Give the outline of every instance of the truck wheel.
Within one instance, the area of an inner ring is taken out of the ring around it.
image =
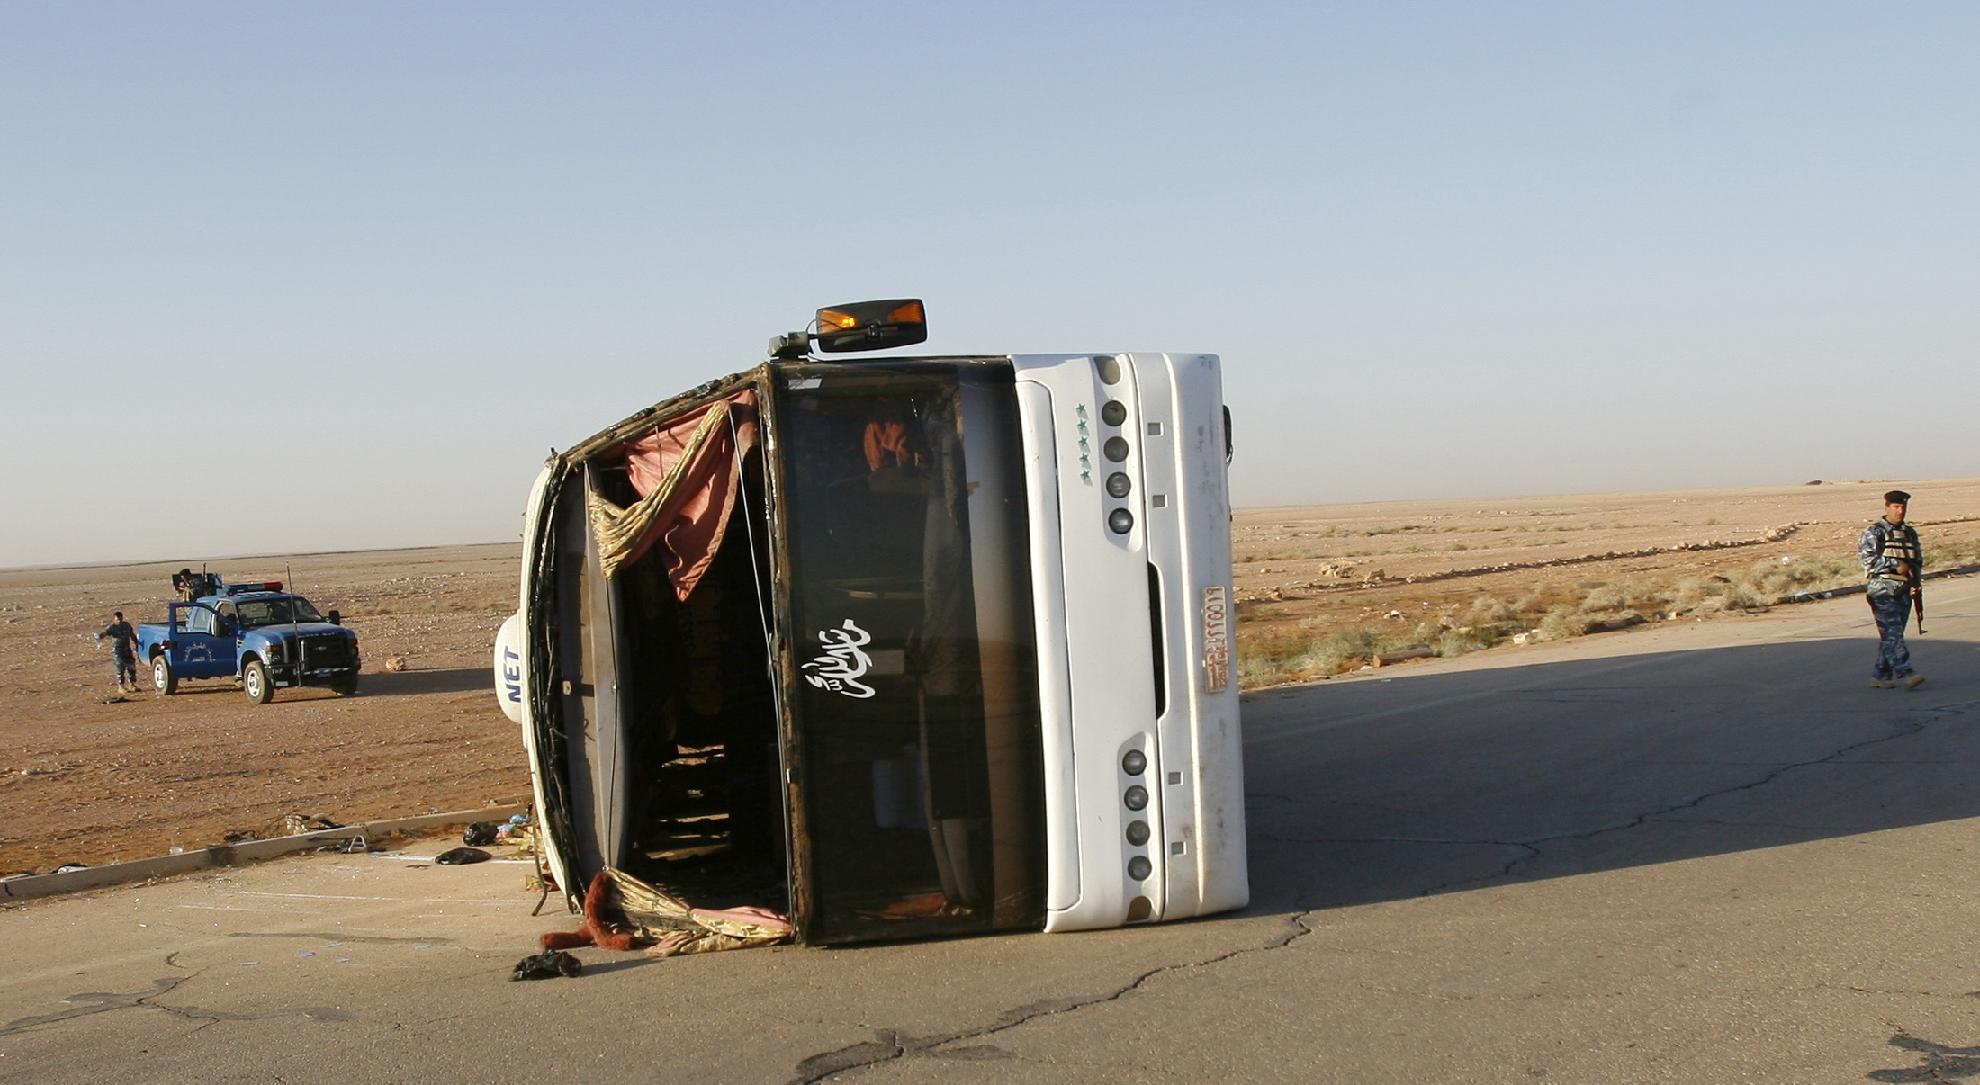
[[[347,697],[356,695],[358,686],[358,677],[355,672],[346,676],[339,677],[331,682],[331,688],[338,695]]]
[[[177,679],[170,666],[167,656],[161,653],[152,660],[152,675],[154,688],[160,695],[169,696],[176,692]]]
[[[272,699],[274,688],[264,663],[258,659],[250,659],[243,670],[243,690],[253,704],[266,704]]]

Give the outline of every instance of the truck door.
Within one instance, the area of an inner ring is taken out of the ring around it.
[[[215,605],[216,658],[225,660],[227,674],[240,674],[240,650],[245,638],[245,632],[233,601],[223,600]]]
[[[170,639],[173,646],[168,655],[172,668],[181,678],[205,678],[231,676],[234,672],[233,637],[217,635],[217,615],[211,607],[198,603],[174,604],[171,609],[173,629]]]

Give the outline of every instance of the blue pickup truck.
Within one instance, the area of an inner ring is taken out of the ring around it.
[[[251,702],[266,704],[277,688],[309,685],[326,686],[344,696],[355,695],[361,662],[356,634],[343,626],[337,610],[323,616],[305,597],[284,591],[279,581],[224,585],[215,581],[212,593],[169,604],[167,623],[142,623],[137,629],[139,658],[151,668],[154,688],[162,695],[173,695],[182,679],[237,678]]]

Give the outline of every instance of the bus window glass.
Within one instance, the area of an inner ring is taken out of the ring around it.
[[[962,364],[878,375],[848,365],[821,369],[821,380],[783,395],[780,414],[800,676],[795,718],[801,742],[815,942],[1042,926],[1043,918],[1043,798],[1037,667],[1019,428],[1010,370]]]

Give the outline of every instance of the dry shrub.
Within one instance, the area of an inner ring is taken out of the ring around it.
[[[1720,601],[1723,609],[1732,610],[1748,610],[1762,608],[1772,602],[1772,598],[1763,599],[1754,593],[1745,583],[1734,583],[1728,587]]]
[[[1578,607],[1562,604],[1550,609],[1542,618],[1536,628],[1545,639],[1558,640],[1582,635],[1587,630],[1588,618]]]
[[[1616,585],[1606,585],[1590,590],[1580,603],[1578,609],[1583,615],[1607,614],[1621,611],[1627,609],[1627,599],[1623,590]]]
[[[1336,674],[1359,662],[1366,662],[1388,645],[1392,639],[1375,630],[1364,628],[1348,628],[1333,631],[1313,644],[1307,656],[1308,663],[1315,673]]]

